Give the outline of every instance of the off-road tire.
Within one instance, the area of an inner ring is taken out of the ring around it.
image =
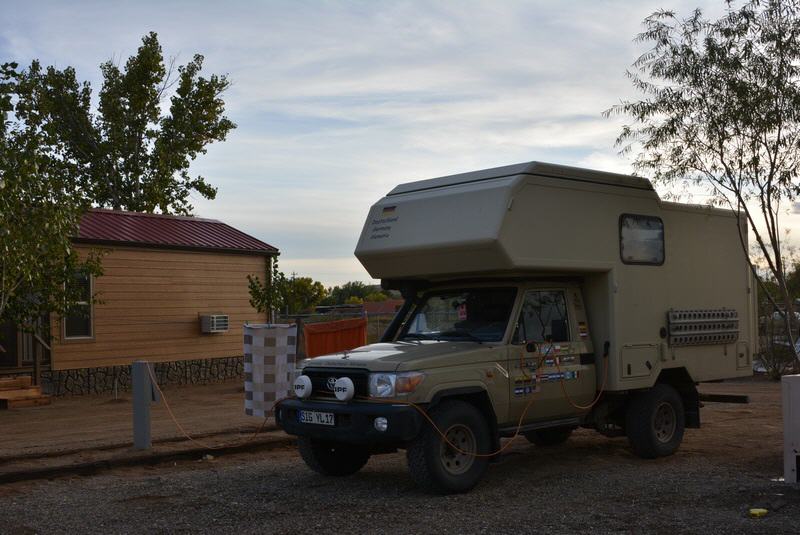
[[[335,476],[339,477],[351,475],[359,471],[367,462],[370,456],[369,452],[363,447],[355,445],[321,441],[305,437],[298,437],[298,445],[300,454],[307,466],[316,472],[328,476]]]
[[[671,455],[677,450],[682,441],[685,425],[685,416],[683,404],[680,396],[674,388],[665,384],[657,384],[652,388],[640,393],[634,394],[630,401],[626,415],[626,431],[632,450],[637,456],[649,459]]]
[[[546,447],[559,445],[565,442],[570,436],[573,430],[573,427],[555,427],[549,428],[526,432],[524,435],[530,442],[540,447]]]
[[[440,494],[462,493],[472,489],[484,475],[488,465],[488,457],[466,456],[455,451],[446,444],[441,435],[427,422],[420,434],[410,445],[407,450],[407,458],[410,475],[416,484],[428,492]],[[489,427],[486,419],[479,409],[465,401],[457,400],[445,400],[430,411],[429,416],[442,433],[460,436],[475,453],[488,454],[492,444]],[[464,465],[460,467],[454,464],[459,458]],[[464,473],[452,473],[462,469]],[[452,455],[455,459],[450,459],[447,455]]]

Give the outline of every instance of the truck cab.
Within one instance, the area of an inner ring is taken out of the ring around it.
[[[359,470],[373,454],[405,449],[411,477],[424,488],[438,493],[464,492],[477,484],[490,462],[510,444],[500,439],[523,437],[543,448],[564,443],[576,427],[588,427],[608,436],[627,436],[634,453],[647,459],[671,454],[680,446],[685,427],[700,427],[697,382],[749,374],[754,341],[754,288],[738,239],[737,221],[727,211],[705,212],[661,202],[646,180],[535,162],[401,185],[371,208],[355,254],[384,287],[400,291],[406,301],[378,343],[305,361],[294,385],[294,396],[276,407],[276,422],[289,433],[297,435],[301,455],[310,468],[325,475],[349,475]],[[561,211],[571,215],[567,223],[540,225]],[[713,260],[698,253],[715,239]],[[728,274],[713,271],[717,263],[727,266]],[[453,214],[466,214],[463,224]]]

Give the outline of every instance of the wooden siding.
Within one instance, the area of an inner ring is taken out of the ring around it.
[[[264,256],[209,252],[176,251],[129,247],[112,249],[103,259],[104,274],[94,280],[94,289],[100,302],[93,306],[93,339],[64,340],[60,318],[52,318],[52,367],[56,370],[129,364],[134,360],[168,361],[237,356],[242,354],[244,322],[264,322],[266,317],[250,306],[246,276],[251,273],[264,277],[267,260]],[[199,316],[210,313],[228,314],[230,318],[230,332],[217,334],[201,334]],[[80,245],[79,250],[88,250],[90,246]]]

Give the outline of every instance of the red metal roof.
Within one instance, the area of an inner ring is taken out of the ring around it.
[[[85,214],[80,223],[78,236],[72,239],[79,243],[92,243],[112,245],[123,245],[200,250],[213,250],[261,254],[273,254],[279,252],[276,248],[236,229],[220,221],[193,217],[152,214],[102,209],[92,209]]]
[[[402,299],[386,299],[388,300],[373,302],[364,302],[363,305],[364,311],[367,315],[378,314],[393,314],[401,308],[404,302]]]

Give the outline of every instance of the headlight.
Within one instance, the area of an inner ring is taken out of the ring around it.
[[[385,398],[394,396],[395,394],[396,374],[386,373],[378,373],[369,375],[369,393],[371,397]]]
[[[405,372],[400,374],[388,373],[378,373],[370,374],[369,379],[369,393],[371,397],[382,398],[392,397],[399,394],[405,394],[414,392],[424,378],[424,374],[419,372]]]

